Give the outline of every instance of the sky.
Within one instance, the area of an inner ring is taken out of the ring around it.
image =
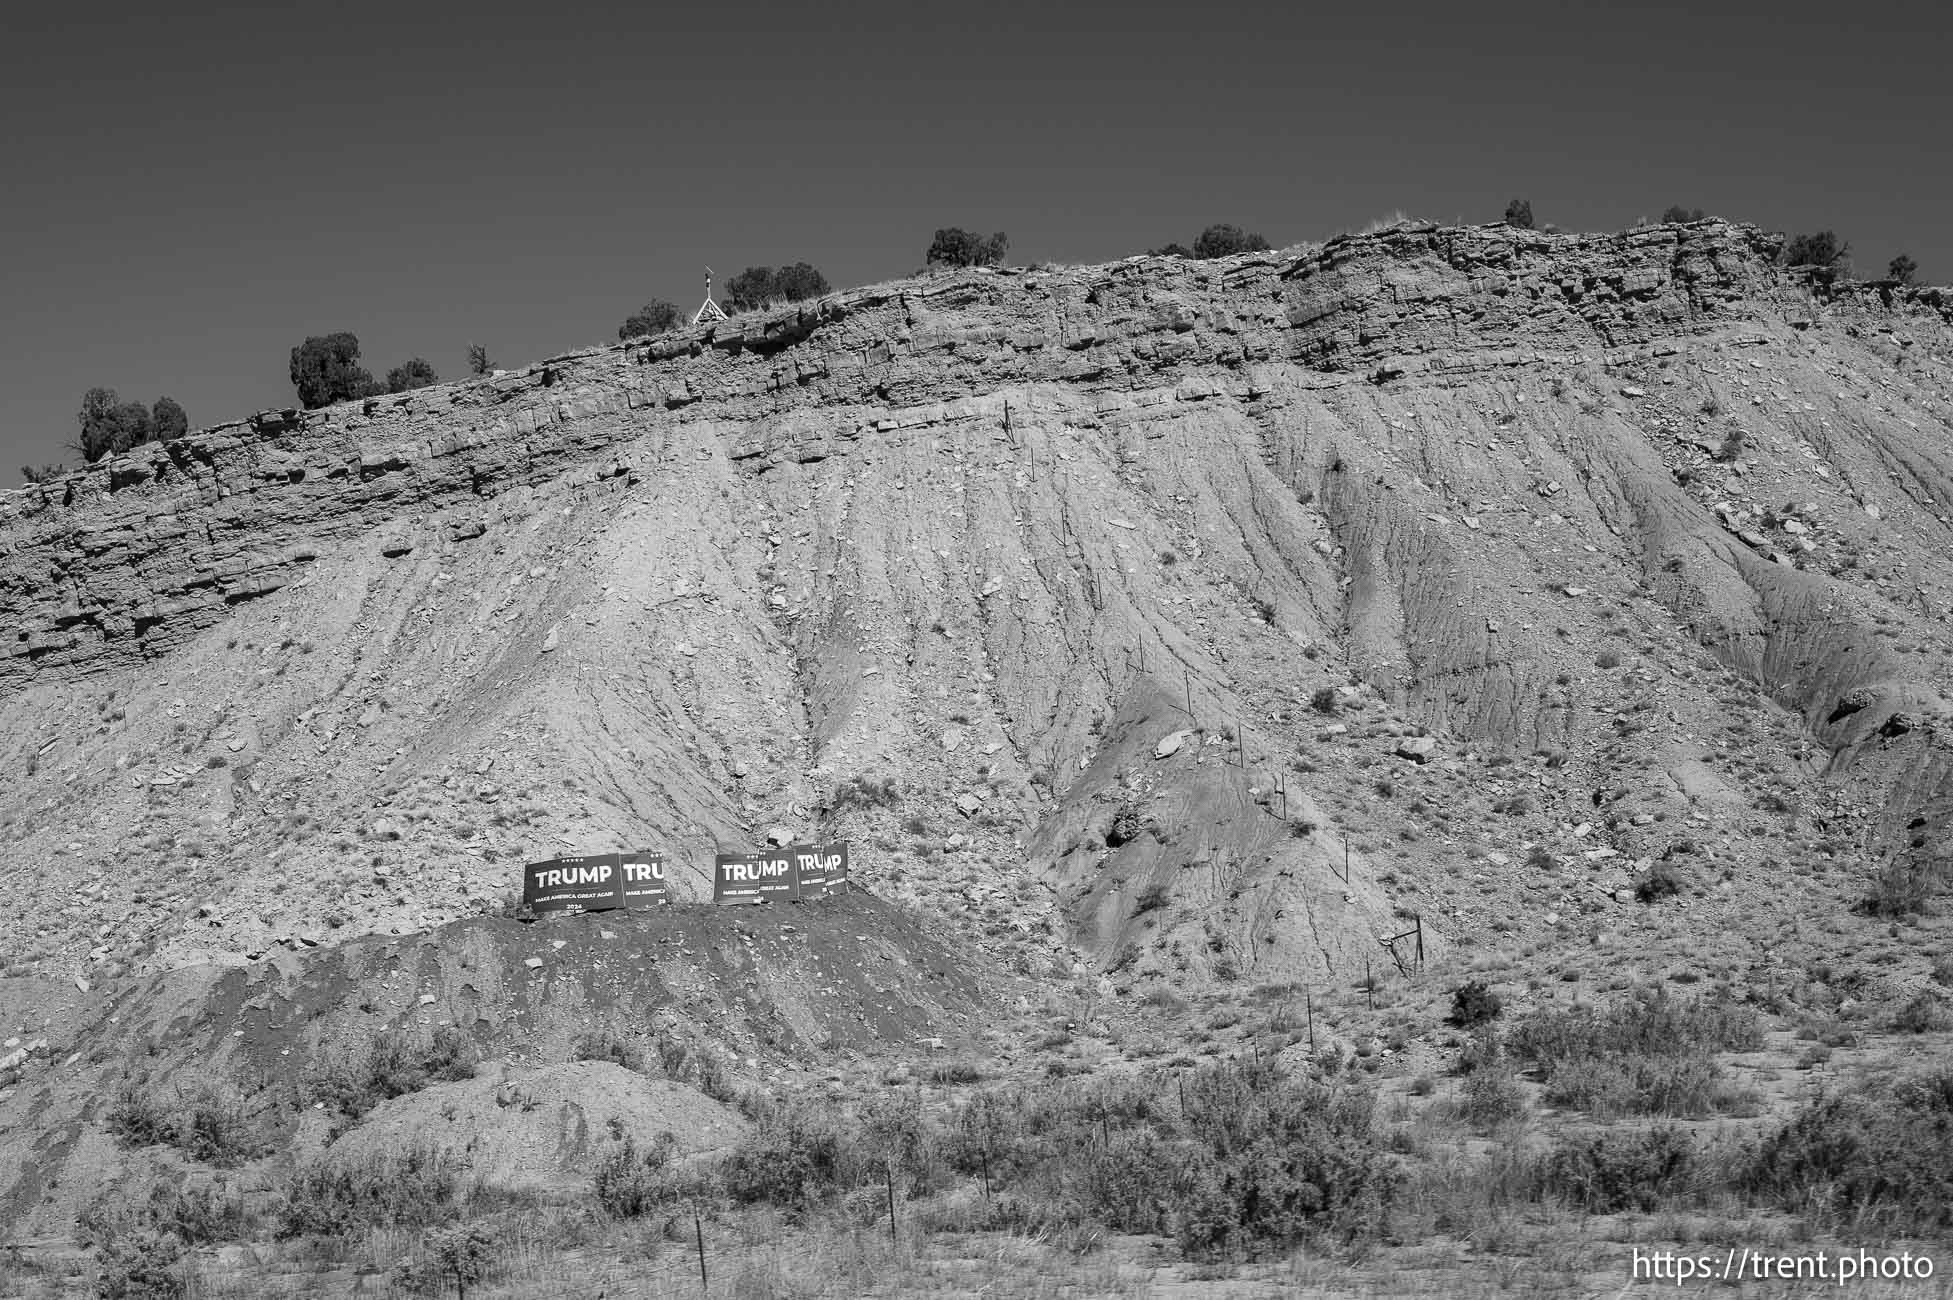
[[[659,5],[204,4],[194,13],[109,0],[74,10],[42,5],[10,21],[0,68],[0,484],[24,464],[69,460],[83,392],[104,385],[127,399],[177,398],[195,428],[294,403],[288,355],[306,336],[351,330],[376,375],[416,355],[456,378],[474,341],[507,368],[613,339],[620,321],[651,298],[696,307],[704,272],[808,260],[838,288],[912,273],[939,226],[1008,232],[1013,263],[1108,261],[1230,221],[1282,245],[1321,238],[1397,211],[1446,222],[1496,221],[1510,198],[1527,197],[1542,225],[1617,231],[1674,203],[1784,231],[1837,230],[1866,276],[1904,249],[1933,283],[1953,282],[1952,24],[1936,4],[1445,4],[1035,3],[714,3]]]

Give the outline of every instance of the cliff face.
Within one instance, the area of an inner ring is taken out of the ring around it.
[[[864,880],[951,918],[993,954],[1027,970],[1075,958],[1133,976],[1259,978],[1343,973],[1419,911],[1433,944],[1467,940],[1493,926],[1604,925],[1637,868],[1670,848],[1687,822],[1731,889],[1764,888],[1791,852],[1813,851],[1812,815],[1750,825],[1762,796],[1822,812],[1826,826],[1908,841],[1939,836],[1946,766],[1936,729],[1948,647],[1948,300],[1936,290],[1814,300],[1772,265],[1773,237],[1717,221],[1595,237],[1409,225],[1320,247],[1215,261],[1137,258],[1060,271],[972,271],[833,295],[817,304],[323,412],[284,411],[144,449],[0,501],[0,605],[15,632],[0,666],[0,756],[24,776],[7,794],[0,875],[45,901],[6,922],[15,971],[89,978],[408,928],[479,911],[505,895],[516,863],[570,849],[664,846],[697,897],[713,847],[783,830],[854,838]],[[1579,861],[1579,873],[1542,882],[1509,865],[1526,845]]]
[[[512,375],[314,412],[273,412],[117,458],[51,486],[18,491],[5,503],[6,559],[0,598],[16,629],[0,690],[43,676],[155,657],[236,605],[282,588],[338,540],[393,525],[383,544],[402,555],[416,538],[404,512],[456,512],[426,538],[478,536],[503,510],[480,508],[517,488],[646,472],[644,434],[708,420],[742,423],[726,454],[753,469],[813,461],[867,434],[893,434],[960,417],[924,405],[1035,384],[1073,384],[1089,394],[1154,391],[1178,401],[1261,396],[1251,366],[1291,362],[1312,373],[1348,373],[1407,359],[1410,374],[1461,374],[1648,342],[1714,319],[1760,292],[1771,247],[1753,231],[1715,225],[1585,241],[1504,230],[1411,228],[1335,242],[1315,256],[1234,258],[1225,267],[1145,259],[1070,274],[992,273],[837,295],[817,307],[697,331],[651,344],[565,356]]]

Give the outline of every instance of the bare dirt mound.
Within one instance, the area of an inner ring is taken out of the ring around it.
[[[691,1084],[707,1069],[727,1093],[790,1072],[914,1050],[921,1040],[962,1044],[1019,996],[1012,982],[989,977],[954,943],[932,938],[913,916],[857,890],[802,905],[726,907],[689,906],[556,917],[537,925],[485,917],[404,939],[369,937],[243,966],[185,968],[97,990],[73,1019],[42,1023],[47,1048],[22,1063],[0,1104],[0,1217],[64,1232],[79,1205],[154,1144],[113,1138],[125,1086],[157,1106],[172,1125],[209,1097],[274,1167],[319,1149],[331,1126],[328,1075],[357,1069],[378,1038],[391,1033],[422,1049],[438,1031],[458,1035],[467,1059],[496,1059],[523,1095],[552,1098],[541,1124],[606,1125],[613,1073],[563,1065],[613,1043],[642,1059],[646,1074],[658,1075],[663,1053]],[[533,1111],[495,1105],[496,1076],[481,1076],[441,1103],[473,1115],[486,1088],[489,1108],[518,1129]],[[629,1125],[656,1106],[641,1090],[617,1116]],[[544,1164],[561,1161],[552,1137],[537,1149]],[[420,1105],[398,1107],[399,1123],[419,1124]],[[687,1113],[710,1117],[717,1105],[699,1097]]]
[[[611,1062],[583,1061],[518,1071],[490,1064],[473,1080],[439,1084],[383,1103],[325,1149],[322,1159],[360,1165],[415,1149],[448,1158],[468,1177],[496,1190],[586,1193],[601,1157],[629,1138],[643,1149],[669,1133],[674,1157],[711,1154],[731,1147],[751,1127],[735,1110],[683,1085],[649,1078]]]

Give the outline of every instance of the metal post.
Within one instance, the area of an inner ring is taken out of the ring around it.
[[[1194,720],[1194,714],[1192,706],[1190,670],[1183,668],[1183,679],[1186,695],[1186,712],[1190,722]]]
[[[891,1243],[898,1246],[896,1212],[892,1173],[892,1164],[885,1166],[888,1210],[890,1219],[890,1225]]]
[[[1367,954],[1364,959],[1366,980],[1366,992],[1368,996],[1369,1009],[1374,1013],[1375,1007],[1374,996],[1375,988],[1370,959]]]
[[[1313,1017],[1312,993],[1305,990],[1305,1007],[1311,1056],[1315,1055],[1317,1051]]]
[[[696,1208],[694,1212],[695,1224],[695,1230],[702,1289],[709,1289],[706,1255],[702,1232],[702,1221]]]

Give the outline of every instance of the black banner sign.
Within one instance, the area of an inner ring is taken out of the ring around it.
[[[800,895],[794,859],[789,851],[782,849],[748,853],[716,855],[713,902],[771,902],[798,899]]]
[[[523,900],[525,905],[538,912],[575,909],[600,910],[624,906],[623,875],[620,869],[620,854],[609,854],[568,857],[531,864],[525,868]]]
[[[669,902],[666,878],[666,863],[662,855],[646,852],[620,854],[620,872],[622,879],[622,900],[625,906],[640,904],[663,904]]]
[[[847,849],[845,841],[830,844],[810,846],[794,845],[787,850],[794,856],[801,899],[811,899],[845,891],[847,884]]]
[[[847,854],[845,841],[824,845],[799,845],[735,854],[719,854],[715,860],[713,902],[770,902],[815,899],[845,890],[847,882]]]

